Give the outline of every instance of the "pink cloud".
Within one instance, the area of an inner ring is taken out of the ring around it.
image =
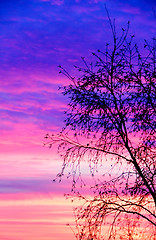
[[[55,5],[59,6],[63,4],[64,4],[64,0],[39,0],[42,2],[48,2],[52,4],[53,5]]]
[[[127,3],[123,4],[122,3],[121,10],[124,12],[130,14],[137,15],[141,13],[141,11],[139,7],[134,7],[129,4],[125,4]]]
[[[34,194],[36,195],[28,194],[13,194],[7,198],[0,194],[0,210],[1,214],[0,221],[0,235],[1,239],[7,239],[16,240],[21,239],[25,240],[29,239],[34,240],[48,240],[52,239],[56,240],[65,239],[73,239],[73,234],[70,228],[65,225],[68,223],[74,224],[74,218],[72,213],[73,203],[67,201],[63,198],[55,197],[52,195],[48,195]]]

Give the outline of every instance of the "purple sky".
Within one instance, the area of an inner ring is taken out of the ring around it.
[[[69,72],[74,73],[73,65],[80,65],[81,61],[80,56],[86,56],[91,62],[93,58],[91,53],[99,49],[103,51],[106,41],[110,41],[111,35],[104,5],[105,2],[112,18],[116,18],[117,29],[121,30],[121,27],[125,27],[128,20],[130,20],[131,24],[130,32],[135,33],[137,42],[142,40],[142,47],[144,38],[149,39],[155,35],[155,22],[154,15],[152,10],[156,5],[154,0],[132,1],[100,1],[96,0],[84,1],[74,1],[38,0],[24,1],[16,0],[14,1],[8,0],[0,2],[0,26],[1,30],[0,43],[0,69],[1,83],[0,87],[1,117],[1,128],[7,131],[14,130],[14,124],[18,122],[32,123],[44,130],[51,129],[53,125],[61,125],[63,116],[61,111],[64,107],[63,98],[57,90],[59,85],[64,84],[67,80],[58,74],[59,70],[57,66],[60,65],[64,66]],[[60,108],[57,107],[60,103]]]

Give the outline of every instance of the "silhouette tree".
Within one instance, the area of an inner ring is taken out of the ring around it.
[[[112,45],[106,44],[105,52],[99,51],[93,54],[95,58],[95,63],[88,64],[83,57],[84,67],[75,67],[82,76],[74,78],[64,69],[60,65],[60,72],[66,75],[70,80],[70,84],[63,87],[63,94],[68,96],[70,100],[69,104],[69,108],[66,113],[65,126],[58,135],[46,134],[47,142],[50,147],[55,143],[59,144],[59,150],[64,158],[62,172],[57,176],[62,177],[65,168],[70,165],[71,169],[69,175],[73,175],[73,182],[72,189],[76,196],[83,200],[83,205],[75,209],[77,228],[76,238],[80,240],[85,239],[142,239],[141,233],[148,239],[155,240],[156,218],[155,214],[156,200],[156,143],[155,139],[156,127],[156,38],[152,39],[151,44],[145,40],[144,49],[141,53],[134,40],[134,36],[128,34],[129,26],[129,21],[126,29],[122,29],[122,34],[118,37],[116,31],[115,24],[108,16],[112,32],[113,40]],[[103,175],[101,179],[98,179],[93,187],[94,196],[89,199],[83,196],[79,191],[75,191],[75,187],[77,179],[81,179],[81,162],[84,160],[88,161],[92,176],[101,164],[103,167]],[[109,171],[106,174],[105,168],[109,167]],[[146,226],[143,232],[143,226]]]

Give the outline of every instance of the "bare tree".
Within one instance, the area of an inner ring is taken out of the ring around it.
[[[144,51],[140,52],[138,46],[134,42],[134,36],[128,34],[129,26],[129,22],[126,29],[122,29],[122,33],[119,38],[116,32],[115,23],[111,21],[108,13],[110,25],[112,31],[113,41],[112,45],[106,44],[105,52],[99,51],[93,54],[95,57],[95,64],[88,64],[83,57],[84,67],[76,67],[81,74],[79,78],[74,78],[60,66],[60,72],[66,75],[71,81],[69,85],[63,88],[63,94],[68,96],[70,100],[65,123],[65,126],[58,135],[46,134],[47,142],[50,147],[55,143],[59,143],[59,150],[64,158],[62,171],[58,176],[62,176],[66,167],[70,165],[71,169],[70,175],[73,175],[73,190],[75,187],[76,181],[81,178],[81,163],[84,159],[89,163],[92,175],[94,175],[94,170],[98,170],[99,164],[102,164],[104,170],[102,178],[96,181],[95,185],[92,188],[95,195],[90,199],[86,198],[77,191],[75,195],[84,201],[83,205],[75,209],[77,228],[76,238],[79,239],[142,239],[141,232],[148,239],[155,239],[156,218],[155,214],[156,200],[156,188],[155,184],[156,178],[156,105],[156,38],[152,39],[151,43],[145,41],[144,47]],[[109,165],[110,171],[105,174],[105,164]]]

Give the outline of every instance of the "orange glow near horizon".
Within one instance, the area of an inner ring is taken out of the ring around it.
[[[53,197],[53,195],[47,194],[43,195],[39,194],[13,194],[9,195],[3,200],[0,200],[0,210],[1,214],[0,219],[0,239],[6,239],[10,237],[12,239],[20,239],[24,240],[31,239],[35,240],[40,239],[45,239],[49,240],[52,239],[56,240],[63,239],[73,239],[72,233],[70,228],[65,225],[68,223],[73,224],[72,209],[74,205],[63,197]],[[0,195],[1,199],[4,197]]]

